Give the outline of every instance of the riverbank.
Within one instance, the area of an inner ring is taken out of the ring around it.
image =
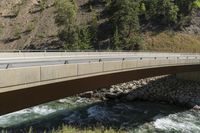
[[[109,88],[105,88],[94,91],[87,92],[79,95],[80,97],[91,98],[99,98],[103,100],[107,100],[126,101],[137,101],[135,100],[142,101],[158,102],[161,103],[172,104],[185,107],[197,109],[200,109],[200,83],[198,82],[190,81],[186,81],[178,79],[174,76],[169,76],[165,75],[167,76],[162,76],[143,79],[139,80],[135,80],[127,83],[123,83],[118,85],[114,85]]]

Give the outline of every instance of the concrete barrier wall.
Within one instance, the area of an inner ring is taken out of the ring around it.
[[[33,67],[29,68],[22,68],[12,69],[4,70],[0,70],[0,87],[12,86],[17,85],[32,83],[36,82],[40,82],[40,67]]]
[[[138,60],[137,67],[145,67],[150,66],[150,60]]]
[[[148,61],[150,62],[148,63],[150,67],[151,66],[158,66],[159,64],[159,60],[155,59],[157,60],[152,60],[154,59]]]
[[[174,60],[170,59],[169,58],[169,63],[170,65],[177,64],[177,60],[175,58]]]
[[[112,71],[121,70],[123,66],[122,63],[122,61],[114,61],[110,62],[104,62],[103,67],[104,72],[108,71]]]
[[[78,75],[77,70],[77,64],[69,64],[67,65],[63,65],[47,66],[42,66],[41,69],[41,81],[50,80],[64,78],[69,77],[76,76]]]
[[[90,63],[88,64],[78,64],[78,75],[83,75],[97,73],[103,72],[103,63]]]
[[[24,84],[28,84],[45,81],[54,80],[65,78],[75,77],[85,75],[96,74],[106,72],[118,71],[122,70],[138,68],[147,67],[154,67],[170,65],[177,65],[177,60],[159,60],[155,59],[157,60],[131,60],[117,61],[99,62],[95,63],[79,64],[75,64],[55,65],[50,66],[32,67],[22,68],[8,69],[4,69],[0,70],[0,88],[4,88],[10,86],[15,86]],[[191,60],[188,60],[184,59],[180,61],[178,61],[178,64],[186,64],[191,63]],[[181,77],[191,77],[195,78],[194,73],[190,74],[181,75]],[[199,64],[199,60],[194,60],[197,61],[196,64]],[[196,76],[199,78],[199,72]],[[192,62],[193,65],[195,62]]]
[[[139,61],[135,60],[133,61],[123,61],[123,69],[129,69],[137,67],[137,62]]]

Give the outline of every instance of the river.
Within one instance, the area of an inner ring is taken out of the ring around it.
[[[185,108],[172,105],[151,102],[139,101],[130,102],[114,101],[102,101],[76,97],[72,97],[63,99],[34,107],[6,115],[0,117],[0,128],[8,130],[10,132],[21,132],[27,130],[31,127],[38,132],[45,130],[50,130],[59,126],[63,124],[71,125],[84,128],[89,127],[94,127],[99,124],[116,129],[122,129],[130,133],[145,133],[161,132],[172,133],[176,132],[191,133],[196,133],[200,132],[200,111]]]

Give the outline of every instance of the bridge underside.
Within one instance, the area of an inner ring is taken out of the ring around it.
[[[136,80],[149,77],[164,75],[182,73],[187,72],[191,72],[200,71],[200,65],[182,65],[180,66],[169,66],[165,67],[149,68],[133,70],[123,72],[119,72],[110,74],[101,75],[90,77],[72,80],[58,83],[55,83],[24,89],[19,90],[0,93],[0,115],[6,114],[9,113],[37,105],[51,101],[63,98],[87,91],[93,90],[99,88],[101,88],[120,83],[127,82],[132,80]]]

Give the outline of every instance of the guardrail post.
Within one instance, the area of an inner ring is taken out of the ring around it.
[[[11,64],[7,64],[6,67],[6,69],[8,69],[10,65]]]
[[[69,64],[69,62],[67,60],[63,63],[65,64]]]

